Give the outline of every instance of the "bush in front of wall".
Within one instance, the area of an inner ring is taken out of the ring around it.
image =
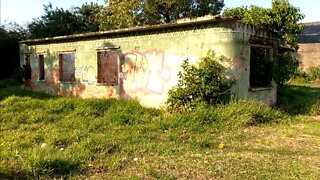
[[[206,56],[201,58],[197,66],[189,64],[189,60],[185,60],[182,65],[182,71],[179,72],[178,76],[179,78],[178,83],[175,87],[170,90],[168,94],[169,96],[166,102],[167,107],[169,111],[179,111],[190,110],[194,108],[197,104],[215,104],[228,101],[231,95],[230,89],[234,81],[233,79],[227,76],[228,69],[219,63],[229,61],[225,56],[217,56],[214,51],[209,50]]]
[[[19,69],[16,69],[14,77],[17,83],[22,84],[26,81],[26,80],[31,79],[31,66],[28,64],[27,64],[23,65],[24,66],[17,68]]]
[[[297,74],[298,69],[299,65],[299,61],[293,57],[291,53],[289,53],[283,54],[279,53],[276,60],[274,61],[274,65],[273,78],[276,82],[278,84],[283,84],[289,80]]]

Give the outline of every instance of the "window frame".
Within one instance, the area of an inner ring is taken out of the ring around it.
[[[272,84],[273,80],[273,79],[271,76],[269,83],[265,85],[262,85],[252,84],[252,61],[252,48],[262,48],[268,50],[268,52],[266,56],[269,56],[269,61],[272,63],[274,61],[273,56],[274,50],[272,45],[258,44],[250,44],[250,56],[249,60],[250,60],[249,64],[250,68],[249,77],[249,90],[252,91],[259,91],[268,90],[273,88]],[[272,74],[272,69],[271,72]]]
[[[58,51],[57,53],[58,59],[59,75],[59,83],[76,83],[76,78],[75,74],[76,72],[76,65],[75,67],[76,61],[76,51],[74,50],[67,50],[65,51]],[[73,66],[74,70],[73,74],[73,78],[72,82],[71,80],[65,80],[63,76],[64,72],[63,64],[64,58],[63,60],[63,55],[67,55],[65,54],[73,54],[74,59],[73,60]]]
[[[25,80],[30,80],[32,79],[32,75],[31,60],[31,53],[25,53],[24,55],[25,65],[24,63],[24,68],[29,67],[27,72],[25,68],[25,75],[24,73]]]
[[[104,48],[96,49],[97,63],[97,85],[104,85],[115,86],[120,84],[120,75],[119,77],[120,69],[120,56],[118,52],[119,47],[114,47],[116,48]],[[107,52],[111,52],[115,53],[117,58],[116,61],[116,68],[113,69],[116,69],[116,76],[115,81],[111,82],[102,82],[101,79],[101,66],[100,53],[105,53]]]
[[[46,77],[45,79],[46,76],[44,75],[46,74],[45,71],[45,65],[44,60],[45,62],[45,58],[44,54],[43,55],[42,53],[37,55],[38,57],[39,74],[39,81],[45,81]],[[43,58],[40,58],[41,57]]]

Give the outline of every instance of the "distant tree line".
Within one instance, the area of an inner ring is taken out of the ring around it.
[[[224,6],[224,0],[125,0],[105,0],[105,5],[100,5],[96,3],[88,3],[84,4],[80,7],[75,7],[66,10],[62,8],[55,7],[50,3],[44,6],[44,15],[35,19],[25,28],[13,23],[13,28],[9,28],[0,27],[0,56],[1,65],[0,77],[8,76],[19,66],[18,41],[25,39],[29,39],[50,37],[75,34],[80,33],[100,31],[146,25],[169,23],[176,21],[177,19],[190,17],[190,18],[203,16],[209,14],[216,15],[220,14]],[[272,8],[264,8],[256,6],[235,8],[224,11],[223,16],[237,16],[241,17],[243,22],[272,29],[281,35],[284,42],[296,48],[298,40],[298,36],[302,31],[302,24],[298,22],[304,17],[300,12],[299,8],[293,6],[286,0],[272,0]]]
[[[65,11],[63,8],[53,8],[52,4],[44,5],[44,15],[38,18],[34,19],[32,23],[27,26],[30,33],[30,38],[40,38],[57,36],[62,35],[68,35],[78,33],[124,28],[135,26],[168,23],[184,17],[197,17],[209,14],[219,14],[224,6],[223,0],[125,0],[105,0],[105,6],[101,6],[96,3],[85,4],[80,7],[75,7]]]

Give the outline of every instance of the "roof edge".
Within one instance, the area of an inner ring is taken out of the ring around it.
[[[133,32],[141,31],[154,30],[165,28],[174,27],[179,27],[189,25],[197,24],[201,24],[213,22],[226,21],[238,21],[241,19],[240,18],[233,16],[224,17],[218,16],[209,15],[205,16],[196,18],[188,18],[180,19],[174,22],[165,24],[151,25],[140,26],[128,28],[120,29],[115,29],[107,31],[103,31],[93,32],[84,33],[69,35],[52,37],[35,39],[24,40],[19,42],[21,44],[41,43],[51,41],[68,40],[80,38],[87,38],[99,36],[104,35],[119,34]]]

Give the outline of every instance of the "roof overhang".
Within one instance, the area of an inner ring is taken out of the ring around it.
[[[122,34],[136,32],[140,32],[152,30],[166,29],[169,28],[180,27],[194,25],[201,24],[205,24],[218,22],[225,21],[237,21],[241,20],[237,17],[230,17],[212,16],[208,16],[210,17],[205,17],[197,18],[193,19],[189,18],[182,19],[175,22],[165,24],[153,25],[140,26],[128,28],[111,30],[107,31],[92,32],[79,34],[70,35],[62,36],[52,37],[37,39],[33,39],[21,41],[18,43],[23,44],[35,44],[56,41],[70,40],[88,38],[99,37],[104,36]]]

